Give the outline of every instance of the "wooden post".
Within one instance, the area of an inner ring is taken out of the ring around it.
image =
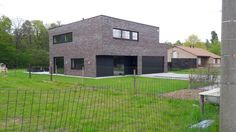
[[[29,64],[29,77],[31,80],[31,64]]]
[[[58,74],[57,67],[56,63],[55,66],[55,73]]]
[[[84,67],[82,67],[82,86],[84,86],[84,77],[85,71]]]
[[[137,94],[136,81],[136,70],[135,69],[133,70],[134,80],[133,79],[134,86],[134,94]]]
[[[50,81],[54,80],[53,79],[52,76],[53,78],[53,70],[51,65],[50,67]]]
[[[204,114],[204,95],[200,95],[200,101],[201,113]]]

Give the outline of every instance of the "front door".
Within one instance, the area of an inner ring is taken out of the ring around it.
[[[54,73],[59,74],[64,74],[64,57],[54,57]]]

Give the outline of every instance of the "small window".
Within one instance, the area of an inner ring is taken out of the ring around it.
[[[57,44],[62,43],[72,42],[72,32],[70,33],[62,34],[53,36],[53,44]]]
[[[136,32],[132,32],[132,40],[138,40],[138,33]]]
[[[84,59],[82,58],[77,58],[75,59],[71,59],[71,69],[79,70],[83,70],[82,69],[84,66]]]
[[[202,64],[201,59],[202,58],[198,58],[197,61],[198,61],[198,65],[201,65]]]
[[[121,30],[117,29],[113,29],[113,37],[116,38],[121,38]]]
[[[130,39],[130,31],[122,31],[122,38],[125,39]]]

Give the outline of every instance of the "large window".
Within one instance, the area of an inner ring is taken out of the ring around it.
[[[116,38],[121,38],[121,30],[117,29],[113,29],[113,37]]]
[[[79,70],[83,70],[82,69],[84,66],[84,59],[82,58],[73,58],[75,59],[71,59],[71,69]]]
[[[127,40],[131,40],[138,41],[139,36],[138,33],[139,32],[125,30],[121,29],[113,29],[113,38],[123,39]]]
[[[130,33],[132,32],[123,30],[122,33],[122,38],[125,39],[130,39]]]
[[[72,42],[72,32],[68,33],[67,33],[53,36],[53,44],[57,44],[62,43]]]

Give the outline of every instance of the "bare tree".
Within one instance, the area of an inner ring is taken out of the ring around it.
[[[22,25],[24,22],[24,20],[20,18],[17,18],[13,20],[13,33],[15,41],[16,47],[17,50],[19,48],[21,43],[21,39],[23,35]]]

